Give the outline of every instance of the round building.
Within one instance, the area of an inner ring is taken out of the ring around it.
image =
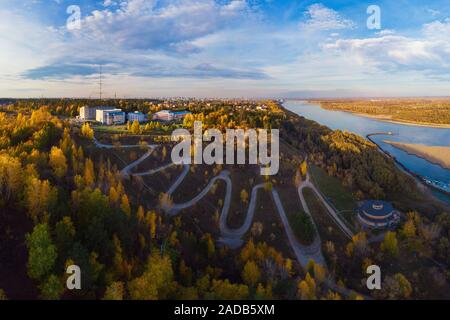
[[[360,205],[358,212],[358,217],[362,224],[368,227],[373,228],[386,228],[398,222],[399,217],[398,213],[394,208],[391,203],[383,201],[373,200],[365,201]]]

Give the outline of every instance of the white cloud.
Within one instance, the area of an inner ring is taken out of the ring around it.
[[[343,18],[338,12],[325,6],[321,4],[314,4],[309,6],[305,14],[307,16],[307,20],[300,23],[300,27],[307,30],[314,31],[329,30],[346,29],[350,29],[355,27],[355,23],[348,19]]]
[[[355,60],[361,64],[368,64],[377,66],[379,69],[390,72],[394,70],[414,70],[423,71],[433,76],[439,73],[448,73],[450,66],[450,19],[443,22],[437,21],[424,25],[421,31],[416,38],[392,34],[382,34],[376,37],[361,39],[341,39],[330,44],[326,44],[324,48],[330,50],[334,50],[334,53],[352,56]]]
[[[426,11],[434,17],[435,17],[441,14],[441,12],[440,11],[429,8]]]
[[[248,13],[246,1],[240,0],[234,0],[225,5],[219,5],[213,0],[183,0],[156,6],[156,0],[130,0],[121,4],[121,8],[113,11],[109,9],[95,10],[82,21],[82,30],[73,35],[85,41],[93,41],[98,45],[119,47],[128,50],[157,50],[175,53],[179,52],[183,53],[196,52],[194,41],[200,38],[216,32],[228,26],[237,19],[241,18]]]

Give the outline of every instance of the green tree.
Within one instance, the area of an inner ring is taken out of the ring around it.
[[[45,300],[59,300],[64,291],[63,283],[62,283],[61,279],[57,277],[58,276],[51,274],[40,286],[41,294],[41,298]]]
[[[26,235],[26,241],[28,249],[28,275],[33,279],[41,279],[50,273],[54,266],[57,256],[57,252],[56,247],[53,243],[50,234],[49,226],[44,223],[35,226],[32,233]]]
[[[76,231],[73,223],[70,217],[66,216],[61,221],[57,222],[55,228],[56,240],[56,244],[59,250],[59,253],[63,253],[67,252],[70,248],[74,239]]]

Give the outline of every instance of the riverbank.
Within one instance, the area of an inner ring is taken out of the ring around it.
[[[450,169],[450,147],[442,146],[430,146],[419,144],[413,144],[396,142],[388,140],[383,140],[383,142],[387,143],[410,154],[420,157],[432,163],[437,164],[446,169]]]
[[[438,192],[447,196],[450,196],[450,192],[445,184],[438,181],[434,181],[430,180],[419,174],[410,170],[402,163],[397,160],[397,158],[387,151],[382,148],[377,142],[371,138],[371,136],[389,134],[387,133],[375,133],[366,135],[366,138],[371,142],[377,146],[379,150],[389,158],[391,158],[404,172],[417,179],[422,184],[429,187],[434,190]],[[444,200],[445,205],[448,205],[449,202],[446,200]],[[442,199],[435,198],[441,201]]]
[[[355,111],[338,108],[337,109],[324,107],[320,101],[307,100],[308,103],[316,105],[321,107],[322,109],[332,111],[338,111],[348,113],[353,115],[362,117],[376,120],[390,123],[404,125],[421,127],[425,127],[443,129],[450,129],[450,124],[448,123],[443,124],[428,122],[411,121],[407,120],[399,119],[392,119],[392,115],[386,114],[372,114],[361,112],[357,112]]]
[[[391,116],[385,115],[374,115],[349,111],[335,110],[350,113],[359,116],[372,119],[395,124],[406,125],[411,126],[426,127],[444,129],[450,129],[450,124],[438,124],[434,123],[418,122],[403,120],[393,120]]]

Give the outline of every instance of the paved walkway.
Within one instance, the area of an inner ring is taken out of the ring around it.
[[[330,216],[335,222],[340,229],[344,234],[346,236],[350,239],[352,238],[354,234],[341,219],[336,211],[329,204],[323,197],[321,193],[317,189],[315,185],[311,183],[309,171],[306,175],[306,180],[302,182],[298,190],[302,205],[306,212],[311,215],[307,204],[303,196],[303,192],[304,188],[310,188],[315,193],[317,197],[322,203]]]
[[[218,175],[210,180],[208,184],[200,193],[190,200],[186,202],[172,205],[163,209],[168,215],[173,216],[179,214],[182,210],[195,205],[206,196],[217,181],[224,181],[226,184],[226,192],[219,223],[220,235],[218,242],[231,248],[238,248],[242,246],[243,242],[242,237],[247,233],[251,226],[256,208],[257,196],[258,191],[266,186],[264,182],[253,187],[249,204],[245,220],[241,227],[234,229],[229,228],[227,221],[230,210],[232,190],[232,183],[229,171],[225,170]],[[302,182],[298,189],[298,194],[305,212],[310,215],[316,232],[315,238],[312,244],[308,246],[303,245],[299,242],[290,226],[286,213],[283,207],[282,202],[276,189],[272,188],[272,197],[288,238],[289,243],[298,261],[304,270],[311,259],[326,268],[326,262],[322,254],[321,247],[321,240],[314,221],[303,195],[303,189],[307,187],[311,188],[344,233],[350,238],[353,234],[340,219],[335,211],[325,200],[312,183],[308,172],[306,180]],[[157,146],[155,145],[148,145],[149,151],[145,153],[142,157],[128,165],[122,171],[122,175],[141,176],[151,175],[169,168],[174,164],[165,165],[158,168],[139,173],[129,173],[132,169],[147,159]],[[185,164],[183,171],[167,191],[167,195],[172,196],[189,172],[190,166]],[[327,287],[346,296],[354,292],[350,289],[338,287],[333,278],[328,278],[323,282]],[[94,142],[97,147],[109,149],[114,148],[124,148],[143,147],[140,145],[124,145],[118,146],[102,144],[94,136]],[[363,296],[367,299],[371,299],[371,297]]]
[[[310,260],[313,260],[314,262],[325,266],[326,264],[325,260],[321,252],[321,243],[318,231],[312,244],[308,246],[302,245],[298,240],[290,226],[286,213],[282,205],[278,192],[274,188],[272,191],[272,195],[279,214],[289,241],[292,248],[297,259],[303,268],[304,269],[306,268]]]

